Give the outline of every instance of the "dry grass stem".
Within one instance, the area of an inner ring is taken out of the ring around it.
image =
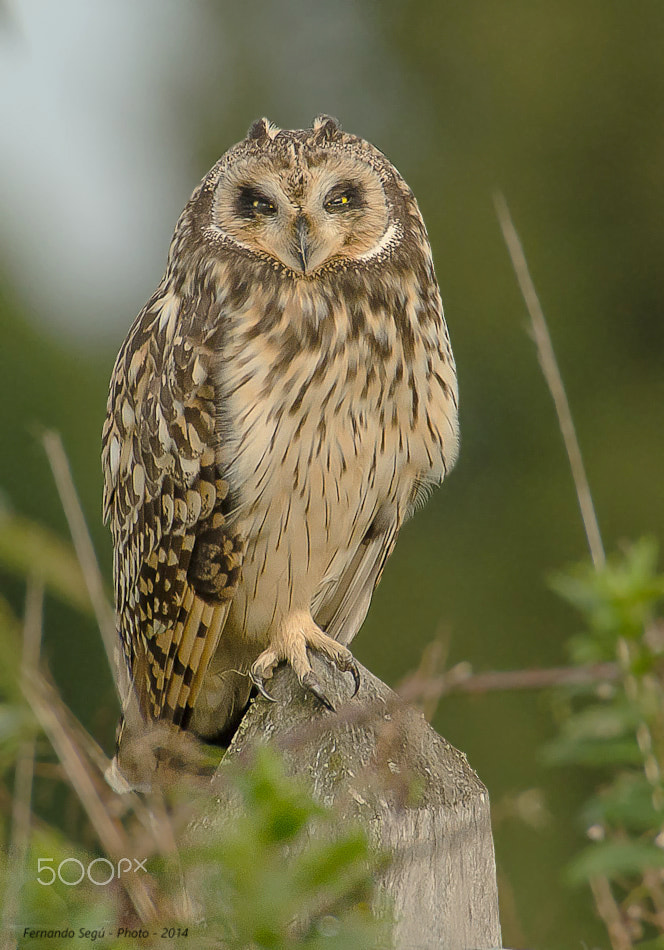
[[[576,490],[579,507],[594,568],[598,571],[605,567],[606,559],[598,523],[580,448],[569,405],[545,318],[531,278],[523,249],[504,197],[499,193],[495,198],[496,211],[517,278],[531,321],[531,328],[542,370],[554,402]],[[607,929],[613,950],[629,950],[634,944],[634,937],[615,897],[609,879],[598,875],[590,883],[597,910]],[[664,792],[659,762],[655,753],[651,727],[644,717],[635,728],[636,739],[643,758],[643,772],[652,789],[653,808],[661,812]],[[614,668],[611,678],[622,679],[627,700],[638,710],[642,705],[643,678],[634,673],[631,654],[632,646],[623,636],[617,642],[617,663],[601,665]],[[655,909],[655,917],[660,918],[664,892],[656,872],[643,871],[643,882]],[[565,678],[558,682],[571,682]]]
[[[76,553],[83,572],[86,585],[101,634],[113,680],[120,694],[120,688],[117,682],[115,655],[117,636],[112,610],[106,597],[102,577],[72,476],[68,460],[59,434],[48,430],[43,435],[42,440],[52,471],[69,526]]]
[[[609,881],[605,876],[591,878],[590,885],[598,912],[607,930],[611,943],[612,950],[632,950],[633,942],[618,905],[615,900]]]
[[[178,919],[182,920],[193,921],[195,917],[194,905],[189,895],[186,882],[176,834],[169,812],[169,808],[162,789],[154,787],[149,795],[146,812],[150,820],[150,828],[155,845],[160,854],[165,858],[170,869],[174,871],[177,876],[179,887],[176,899],[177,903],[176,912]]]
[[[23,743],[19,751],[16,765],[9,850],[9,862],[12,870],[7,879],[2,920],[3,938],[3,948],[15,947],[14,927],[17,919],[19,904],[19,894],[23,881],[30,838],[32,789],[34,773],[35,739],[31,738]],[[28,582],[24,623],[21,669],[22,680],[26,681],[31,672],[37,669],[41,647],[43,607],[43,583],[31,577]]]
[[[73,480],[68,460],[59,434],[47,431],[43,436],[43,445],[47,454],[100,631],[115,685],[122,704],[124,698],[124,715],[130,729],[140,722],[136,699],[127,682],[118,680],[127,672],[123,662],[116,664],[117,633],[112,611],[106,597],[102,577]],[[87,762],[93,761],[103,775],[111,764],[103,752],[77,723],[67,721],[72,718],[52,686],[44,680],[56,705],[50,708],[32,693],[32,699],[41,707],[37,714],[59,757],[71,785],[76,791],[105,850],[110,854],[126,856],[129,847],[123,825],[114,819],[96,788]],[[174,833],[165,803],[156,801],[153,795],[147,808],[136,794],[130,793],[120,798],[123,805],[132,809],[160,853],[175,862],[182,878],[181,865]],[[155,910],[151,897],[143,886],[130,881],[130,897],[142,921],[154,920]],[[181,910],[192,909],[183,886],[180,898]]]
[[[415,675],[409,677],[401,683],[398,690],[400,697],[409,702],[424,701],[455,693],[465,693],[480,694],[497,691],[542,689],[564,685],[573,685],[616,680],[619,674],[618,665],[610,662],[574,667],[539,668],[509,671],[489,671],[475,674],[467,663],[458,664],[442,675],[426,678]]]
[[[80,564],[101,635],[113,681],[122,707],[125,720],[130,730],[140,731],[141,719],[134,684],[130,683],[127,669],[123,659],[116,661],[118,638],[113,611],[107,600],[101,573],[73,480],[68,460],[59,434],[47,430],[43,436],[43,442],[69,526],[76,553]]]
[[[499,193],[494,198],[497,214],[503,235],[530,318],[532,333],[536,346],[539,360],[546,382],[553,399],[573,478],[585,532],[592,560],[596,569],[601,569],[605,563],[605,554],[588,480],[569,404],[544,314],[533,283],[520,239],[513,223],[507,203],[503,195]]]
[[[644,871],[644,881],[652,900],[656,912],[654,921],[661,929],[664,933],[664,889],[660,874],[660,869],[649,868]]]
[[[76,792],[107,855],[117,858],[131,856],[134,850],[121,823],[112,816],[99,792],[85,751],[81,749],[68,722],[71,716],[52,684],[38,671],[32,670],[25,683],[26,696],[42,728],[48,737],[62,765],[71,786]],[[145,923],[157,921],[155,906],[145,885],[139,877],[127,876],[123,883],[141,921]]]
[[[417,669],[404,678],[397,686],[396,691],[401,698],[420,707],[427,721],[432,722],[442,695],[448,692],[447,683],[450,674],[445,674],[445,667],[449,651],[449,636],[440,635],[425,647]]]

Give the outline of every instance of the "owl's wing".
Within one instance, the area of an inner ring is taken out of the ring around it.
[[[211,312],[210,295],[180,298],[163,285],[138,317],[118,357],[112,377],[106,422],[103,430],[104,516],[110,523],[114,544],[114,571],[117,619],[122,645],[140,710],[146,719],[165,719],[186,727],[211,658],[216,650],[235,590],[242,561],[242,539],[228,531],[225,514],[228,485],[219,474],[216,461],[217,444],[215,390],[211,369],[219,318]]]
[[[386,563],[395,545],[400,525],[395,517],[384,517],[377,520],[362,541],[342,573],[337,584],[327,595],[320,605],[314,607],[315,620],[329,636],[346,645],[353,639],[366,617],[374,590],[379,581]]]

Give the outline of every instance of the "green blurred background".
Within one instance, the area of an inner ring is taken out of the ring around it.
[[[229,2],[16,0],[4,4],[0,32],[0,199],[0,485],[3,503],[67,535],[67,527],[37,434],[44,425],[61,431],[104,571],[110,580],[110,540],[101,522],[100,433],[112,360],[132,320],[160,278],[172,228],[191,190],[217,157],[263,113],[283,127],[302,127],[323,110],[385,151],[414,189],[427,222],[458,365],[462,416],[462,453],[454,475],[403,533],[354,649],[359,659],[392,685],[416,666],[426,645],[437,635],[449,636],[449,662],[468,661],[476,671],[564,664],[566,639],[576,631],[576,617],[547,589],[547,574],[585,556],[584,537],[556,419],[526,329],[526,317],[493,209],[492,192],[503,190],[519,229],[548,320],[573,409],[606,544],[610,550],[629,537],[664,534],[661,484],[664,467],[664,270],[664,10],[660,0],[549,0],[410,0],[314,0]],[[567,889],[562,873],[585,833],[575,816],[590,782],[586,774],[543,766],[540,749],[556,730],[549,694],[495,693],[444,698],[435,717],[436,728],[464,751],[489,788],[493,803],[505,946],[551,948],[606,945],[588,893]],[[93,734],[110,750],[116,711],[111,683],[94,624],[48,600],[44,651],[66,700]],[[0,572],[1,589],[20,609],[22,584]]]

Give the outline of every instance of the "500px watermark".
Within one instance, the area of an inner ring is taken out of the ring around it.
[[[143,872],[148,873],[145,864],[147,857],[141,861],[135,858],[121,858],[115,863],[104,857],[94,859],[86,864],[76,858],[69,858],[62,859],[56,866],[54,858],[39,858],[37,864],[37,875],[36,879],[42,886],[51,886],[58,880],[63,884],[69,886],[78,886],[86,879],[96,886],[104,886],[126,874]]]

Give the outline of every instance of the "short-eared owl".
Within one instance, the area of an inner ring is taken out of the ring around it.
[[[114,367],[103,436],[104,512],[113,533],[116,611],[123,651],[143,719],[169,721],[204,738],[223,734],[238,720],[254,685],[262,691],[277,663],[287,661],[303,684],[327,703],[308,659],[313,651],[358,677],[349,645],[366,616],[372,594],[405,520],[454,464],[458,448],[456,374],[425,226],[412,192],[385,156],[368,142],[342,131],[335,120],[321,115],[311,129],[286,131],[263,119],[254,123],[243,141],[229,149],[197,187],[177,223],[163,280],[131,328]]]

